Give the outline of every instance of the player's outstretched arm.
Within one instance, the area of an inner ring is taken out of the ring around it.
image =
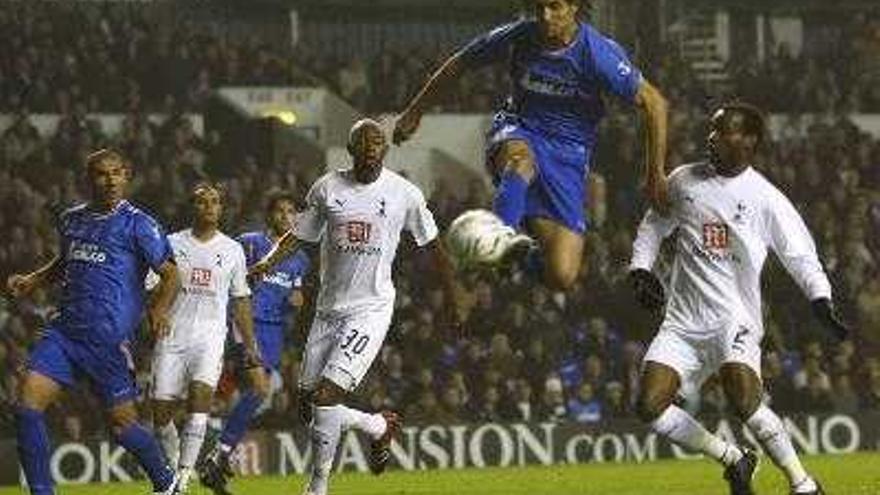
[[[165,338],[170,330],[169,313],[172,304],[181,286],[177,266],[171,261],[165,261],[156,272],[159,278],[159,282],[153,290],[148,311],[148,317],[151,330],[155,339]]]
[[[781,192],[775,191],[769,197],[769,206],[765,212],[765,230],[769,235],[769,244],[788,272],[810,300],[814,315],[823,325],[830,332],[839,340],[847,339],[851,331],[848,325],[844,322],[836,311],[832,296],[831,284],[818,257],[815,243],[803,219],[788,199]]]
[[[60,272],[61,264],[61,258],[56,255],[53,259],[38,269],[28,274],[14,274],[8,277],[7,282],[7,289],[13,298],[17,298],[25,296],[37,288],[55,279]]]
[[[643,78],[640,84],[635,100],[637,107],[644,118],[645,124],[644,138],[646,155],[645,159],[644,182],[645,192],[654,207],[661,211],[665,211],[668,206],[667,201],[667,187],[665,166],[667,143],[667,134],[668,104],[666,99],[655,86]]]
[[[460,51],[447,59],[438,70],[433,73],[416,95],[409,103],[396,122],[393,134],[393,141],[397,146],[406,141],[416,132],[425,109],[434,105],[463,71],[465,65],[461,62]]]
[[[672,215],[659,213],[652,208],[646,214],[639,226],[633,245],[633,254],[630,264],[629,280],[637,301],[645,308],[654,311],[665,308],[666,299],[663,285],[653,273],[652,269],[660,250],[663,240],[672,233],[677,225],[677,221]]]

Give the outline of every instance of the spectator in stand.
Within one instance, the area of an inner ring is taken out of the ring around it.
[[[538,411],[537,419],[542,422],[546,421],[553,422],[562,422],[566,420],[568,416],[562,382],[557,376],[550,376],[545,382],[542,391],[541,402]]]
[[[569,417],[574,421],[580,423],[596,423],[602,420],[603,415],[602,404],[596,396],[593,385],[589,381],[584,381],[578,388],[575,397],[569,400],[567,407]]]

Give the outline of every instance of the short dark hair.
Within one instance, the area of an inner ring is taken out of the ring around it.
[[[726,112],[732,112],[740,114],[743,118],[746,133],[757,137],[757,148],[765,144],[767,131],[766,126],[766,118],[764,112],[754,105],[743,101],[733,101],[722,104],[719,110]]]
[[[211,189],[217,192],[219,196],[222,204],[225,198],[225,187],[221,183],[209,181],[200,181],[195,183],[190,190],[190,202],[193,203],[194,202],[199,191],[203,189]]]
[[[289,191],[280,189],[272,189],[267,194],[265,213],[268,215],[280,202],[285,201],[291,202],[298,210],[301,207],[294,194]]]
[[[577,5],[579,8],[578,17],[582,20],[590,21],[590,15],[592,12],[593,7],[590,0],[563,0],[568,3]],[[532,5],[533,0],[522,0],[522,7],[525,11],[529,11]]]
[[[88,154],[85,160],[85,170],[87,175],[90,175],[94,166],[106,160],[113,160],[121,162],[126,168],[130,168],[130,164],[123,154],[117,150],[112,148],[101,148]]]

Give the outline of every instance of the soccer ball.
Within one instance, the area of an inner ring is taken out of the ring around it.
[[[532,241],[528,236],[517,234],[514,229],[506,225],[492,212],[485,210],[469,210],[457,217],[450,225],[445,235],[445,247],[458,269],[462,269],[491,266],[502,262],[512,247],[521,246]]]

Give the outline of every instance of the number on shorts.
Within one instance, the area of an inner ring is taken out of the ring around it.
[[[368,344],[369,340],[369,336],[365,334],[360,334],[357,329],[351,329],[349,334],[345,338],[344,342],[341,344],[340,348],[344,350],[348,349],[351,345],[351,352],[355,354],[359,354],[363,352]]]

